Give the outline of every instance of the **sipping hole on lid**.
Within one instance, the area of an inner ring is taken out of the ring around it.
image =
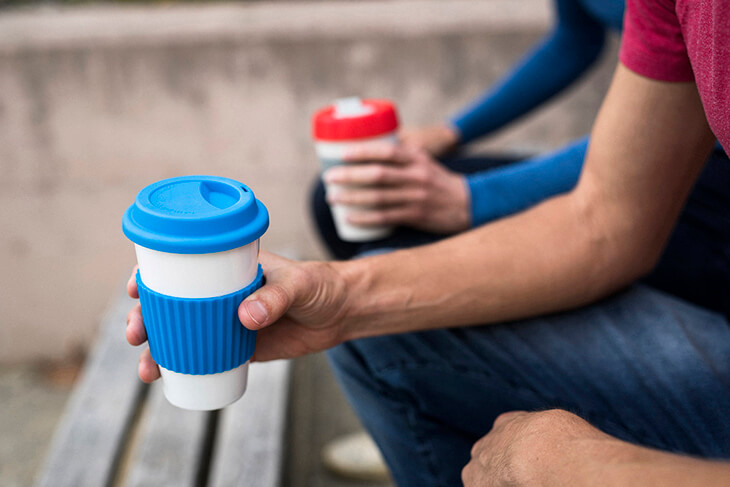
[[[200,192],[202,197],[211,205],[220,209],[224,209],[234,205],[239,201],[240,197],[239,193],[232,187],[226,184],[214,181],[204,181],[200,183]]]
[[[334,112],[333,114],[335,118],[349,118],[361,116],[373,112],[373,108],[363,103],[360,97],[355,96],[351,97],[341,98],[334,101]]]

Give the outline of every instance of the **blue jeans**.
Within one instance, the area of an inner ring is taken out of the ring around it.
[[[332,367],[351,404],[380,447],[399,487],[460,486],[460,472],[470,457],[470,446],[489,431],[495,418],[504,411],[562,408],[576,413],[604,431],[624,440],[665,450],[714,458],[730,458],[730,325],[726,317],[642,284],[594,305],[570,312],[501,325],[439,330],[362,339],[343,344],[327,352]]]
[[[515,323],[379,337],[345,343],[328,353],[332,366],[353,407],[382,450],[399,486],[459,486],[461,469],[468,462],[471,445],[489,431],[496,416],[505,411],[562,408],[573,411],[611,435],[633,442],[666,450],[709,457],[730,458],[730,284],[730,161],[719,147],[711,155],[690,196],[656,269],[639,284],[603,302],[578,310]],[[355,254],[377,253],[431,242],[442,237],[400,228],[391,238],[366,244],[351,244],[337,240],[321,186],[314,193],[313,208],[321,235],[336,257],[348,258]],[[504,164],[509,160],[483,158],[451,161],[450,168],[466,173]]]

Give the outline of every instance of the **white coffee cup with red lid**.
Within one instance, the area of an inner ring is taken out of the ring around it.
[[[312,129],[316,152],[321,164],[322,174],[332,167],[351,163],[344,160],[346,153],[354,149],[383,144],[397,144],[398,117],[394,104],[388,100],[378,99],[361,99],[357,97],[350,97],[340,99],[316,112],[312,121]],[[351,205],[333,204],[331,208],[337,234],[343,240],[351,242],[363,242],[377,240],[387,237],[393,230],[393,226],[363,226],[351,224],[347,219],[350,214],[365,210],[369,207]],[[327,194],[334,194],[351,186],[336,184],[326,184]]]

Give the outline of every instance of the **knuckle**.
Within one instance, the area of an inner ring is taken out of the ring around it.
[[[570,416],[570,413],[564,410],[560,409],[552,409],[539,412],[532,415],[533,421],[537,423],[549,423],[560,420],[563,420]]]
[[[419,156],[422,152],[422,150],[420,147],[420,143],[416,145],[412,145],[406,146],[402,148],[402,155],[410,160],[410,162],[415,162]]]
[[[339,192],[335,195],[333,194],[328,196],[328,201],[332,204],[352,204],[353,195],[351,191],[344,190]]]
[[[421,221],[426,219],[428,213],[423,207],[417,206],[409,210],[407,216],[410,220],[415,221]]]
[[[481,448],[481,440],[482,442],[481,438],[480,440],[474,443],[471,448],[470,452],[470,456],[473,458],[477,457],[478,454]]]
[[[461,471],[461,478],[462,482],[465,486],[468,485],[470,477],[469,474],[469,464],[467,464]]]
[[[574,424],[582,422],[582,421],[579,417],[568,411],[561,409],[553,409],[545,411],[534,416],[534,420],[539,427],[549,428],[553,428],[557,425]]]
[[[429,195],[427,190],[421,188],[414,191],[414,201],[420,203],[424,203],[428,201],[429,199]]]
[[[393,145],[388,145],[384,147],[383,154],[384,159],[387,159],[392,160],[396,158],[398,154],[398,150],[397,146]]]
[[[356,191],[352,192],[349,199],[345,203],[348,205],[353,205],[358,206],[367,205],[371,197],[366,191]]]
[[[387,173],[386,169],[382,166],[377,166],[373,167],[372,174],[372,178],[373,182],[378,183],[384,183],[387,178]]]
[[[496,417],[493,424],[493,428],[495,428],[499,425],[505,422],[509,421],[510,418],[514,415],[514,411],[508,411],[500,414]]]
[[[387,212],[368,212],[363,214],[363,223],[371,225],[378,225],[387,224],[391,222],[391,213]]]
[[[311,266],[303,265],[296,265],[291,270],[292,274],[290,278],[296,289],[310,289],[317,284],[313,274],[313,273],[310,269]],[[287,303],[291,303],[292,297],[289,292],[282,287],[281,290],[285,297]]]
[[[548,410],[535,413],[533,413],[526,417],[524,424],[523,422],[525,432],[533,433],[538,433],[550,430],[558,425],[563,425],[565,422],[570,420],[570,414],[562,410]]]
[[[412,176],[415,181],[421,185],[426,185],[429,181],[429,175],[428,171],[423,168],[419,167],[419,168],[414,169]]]
[[[354,205],[359,204],[360,196],[357,192],[346,191],[342,193],[338,198],[336,203],[344,205]]]
[[[361,204],[369,204],[375,206],[380,206],[386,204],[388,201],[388,197],[382,192],[376,191],[372,193],[370,198]]]
[[[268,291],[269,300],[274,303],[277,308],[282,307],[288,307],[290,302],[290,298],[289,294],[286,289],[282,286],[278,284],[272,284]],[[298,278],[293,276],[294,279]]]

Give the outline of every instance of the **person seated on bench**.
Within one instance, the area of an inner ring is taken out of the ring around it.
[[[496,132],[541,106],[576,82],[599,59],[608,30],[621,30],[624,0],[552,0],[555,20],[554,28],[496,84],[446,122],[435,126],[403,129],[400,135],[404,148],[394,153],[375,150],[352,156],[353,161],[387,163],[378,168],[387,170],[391,180],[378,191],[345,192],[339,197],[347,202],[358,203],[363,201],[375,207],[374,211],[357,214],[363,224],[373,224],[377,221],[402,226],[391,237],[372,243],[345,242],[337,236],[322,181],[318,179],[312,195],[312,211],[320,237],[334,258],[345,259],[381,248],[402,248],[430,242],[520,211],[549,197],[570,190],[577,181],[588,144],[587,136],[553,153],[519,162],[517,157],[487,155],[446,157],[449,153]],[[349,170],[340,167],[327,176],[373,185],[373,165]]]
[[[371,184],[370,189],[338,193],[337,198],[343,203],[382,202],[370,211],[358,214],[364,223],[401,225],[392,236],[375,242],[355,243],[343,241],[337,235],[322,181],[318,179],[312,194],[311,209],[319,236],[333,257],[340,259],[426,244],[518,212],[574,187],[578,179],[588,144],[587,136],[551,153],[523,160],[502,156],[477,155],[467,156],[446,154],[493,133],[540,106],[576,81],[599,58],[608,30],[621,30],[624,11],[624,0],[553,0],[555,27],[501,81],[445,123],[429,127],[404,129],[401,135],[403,146],[392,153],[388,148],[364,151],[353,157],[354,161],[369,162],[368,167],[338,168],[327,175],[337,182]],[[726,299],[727,280],[713,258],[709,258],[715,251],[705,243],[727,223],[719,215],[730,211],[730,200],[715,188],[730,184],[730,174],[722,149],[719,145],[711,155],[658,265],[642,282],[696,304],[720,311]],[[366,436],[356,433],[335,440],[326,446],[323,456],[326,466],[338,473],[354,477],[382,477],[387,474],[376,451],[365,452],[376,447]],[[390,173],[391,183],[373,189],[374,168],[378,167]]]
[[[629,0],[619,66],[593,129],[584,167],[576,188],[521,213],[429,245],[343,262],[294,262],[269,254],[262,255],[267,284],[240,304],[239,316],[244,326],[259,330],[255,360],[292,357],[327,349],[339,379],[368,431],[374,436],[399,486],[480,485],[595,485],[597,478],[605,485],[727,485],[730,480],[730,463],[710,460],[730,458],[730,425],[725,416],[730,407],[730,312],[707,309],[634,281],[653,268],[717,137],[724,146],[730,143],[730,95],[723,80],[730,79],[730,3],[724,0],[688,4],[687,0]],[[707,242],[715,263],[727,272],[730,222]],[[137,344],[146,337],[138,308],[129,313],[128,336]],[[140,361],[140,377],[150,382],[160,374],[146,351]]]

